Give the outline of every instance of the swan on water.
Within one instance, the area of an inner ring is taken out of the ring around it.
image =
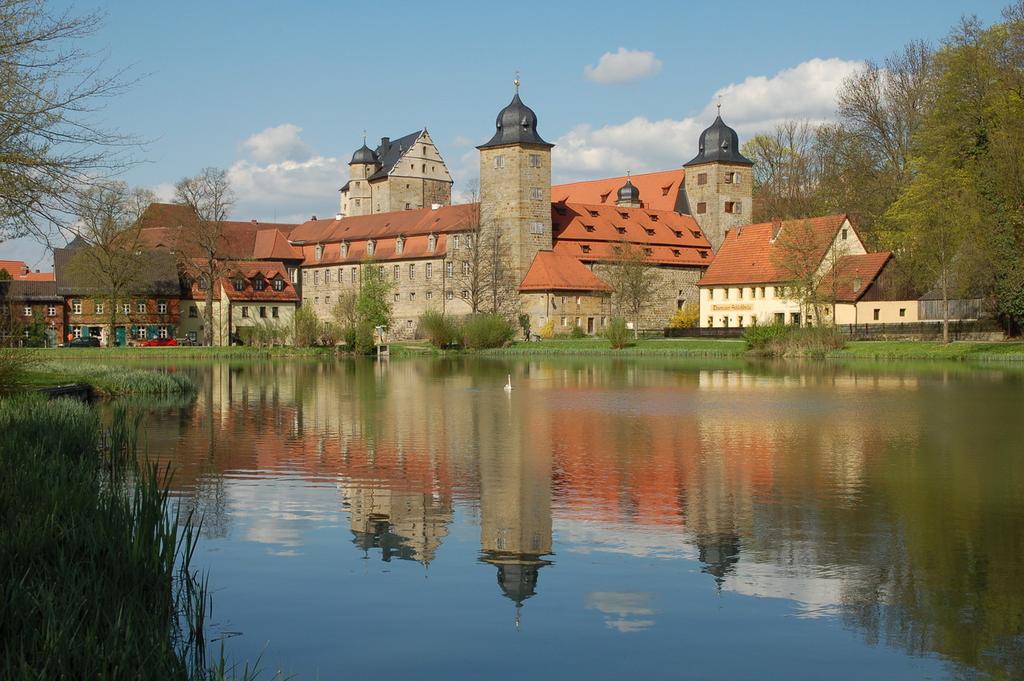
[[[505,384],[504,389],[507,393],[513,390],[513,387],[511,383],[511,376],[512,375],[508,374],[506,386]]]

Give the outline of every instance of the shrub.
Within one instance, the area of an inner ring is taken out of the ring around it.
[[[570,334],[569,334],[571,338],[575,339],[579,339],[586,338],[587,335],[580,326],[577,325],[572,327]]]
[[[605,332],[605,336],[609,341],[613,349],[621,349],[626,347],[629,343],[630,335],[626,320],[622,317],[617,317],[610,318]]]
[[[473,315],[467,318],[463,325],[462,331],[464,347],[475,349],[492,348],[501,347],[511,341],[515,334],[515,330],[506,318],[498,314],[491,313]]]
[[[374,350],[376,346],[375,341],[375,327],[370,321],[362,321],[351,328],[350,336],[347,336],[346,341],[351,340],[348,346],[353,352],[364,355],[371,354]]]
[[[746,342],[749,349],[755,351],[761,351],[777,343],[787,335],[792,327],[788,327],[781,324],[774,323],[770,325],[755,325],[746,328],[743,333],[743,338]]]
[[[31,351],[20,349],[0,347],[0,394],[17,392],[23,388],[29,372],[37,362],[37,355]]]
[[[743,336],[751,352],[764,356],[775,357],[823,357],[829,352],[843,347],[844,341],[837,329],[832,326],[802,327],[774,324],[762,326],[753,326],[746,329]]]
[[[550,339],[554,337],[555,320],[552,318],[547,321],[541,328],[538,333],[539,336],[545,339]]]
[[[314,345],[319,339],[321,322],[311,308],[301,307],[295,311],[293,318],[294,326],[294,342],[296,346],[307,347]]]
[[[668,328],[693,328],[698,326],[699,320],[699,306],[694,303],[689,303],[676,311],[668,324]]]
[[[444,348],[458,342],[460,335],[460,329],[458,323],[453,319],[436,310],[428,310],[421,316],[417,330],[417,335],[424,337],[435,347]]]

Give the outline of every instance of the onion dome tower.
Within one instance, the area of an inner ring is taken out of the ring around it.
[[[366,145],[366,140],[364,134],[363,145],[353,153],[350,163],[349,181],[342,189],[343,194],[347,195],[347,200],[343,199],[343,203],[348,203],[343,208],[342,212],[350,216],[364,215],[372,213],[372,189],[368,180],[381,167],[379,155]]]
[[[627,170],[627,178],[626,182],[618,191],[616,205],[620,207],[627,207],[638,208],[642,207],[639,190],[636,186],[632,184],[629,172]]]

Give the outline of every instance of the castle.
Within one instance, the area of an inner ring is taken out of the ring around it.
[[[501,233],[517,286],[519,311],[528,315],[533,330],[553,325],[556,332],[566,332],[575,326],[590,334],[601,332],[612,315],[612,289],[601,273],[620,258],[623,246],[639,249],[661,279],[659,300],[647,310],[643,326],[662,327],[676,310],[699,301],[697,284],[729,228],[746,223],[752,200],[751,162],[740,154],[738,135],[718,117],[700,136],[698,155],[677,170],[552,186],[552,147],[539,133],[537,114],[521,100],[517,85],[512,101],[497,113],[493,135],[479,149],[479,203],[451,205],[452,178],[441,154],[425,129],[393,141],[385,137],[375,150],[364,144],[351,156],[349,180],[340,189],[339,214],[332,219],[313,219],[292,229],[287,241],[301,252],[301,303],[328,320],[342,292],[360,286],[362,263],[372,260],[392,281],[393,335],[412,336],[419,318],[428,308],[459,316],[475,311],[475,296],[466,282],[467,252],[482,224]]]

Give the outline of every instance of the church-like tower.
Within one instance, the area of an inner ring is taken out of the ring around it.
[[[501,230],[508,238],[513,266],[518,275],[518,282],[524,277],[538,251],[552,249],[551,198],[551,150],[554,145],[542,140],[537,131],[537,115],[520,100],[518,79],[515,94],[511,102],[497,116],[495,134],[488,142],[478,147],[480,154],[480,222]]]
[[[719,114],[711,125],[700,134],[698,155],[685,164],[685,191],[690,210],[716,252],[721,245],[727,230],[752,222],[752,162],[740,154],[738,134],[733,129],[726,125]]]
[[[366,215],[372,213],[372,192],[368,178],[381,168],[380,161],[376,153],[367,146],[364,139],[363,145],[355,151],[350,161],[350,177],[349,181],[342,190],[342,204],[339,211],[344,215],[349,216]]]

